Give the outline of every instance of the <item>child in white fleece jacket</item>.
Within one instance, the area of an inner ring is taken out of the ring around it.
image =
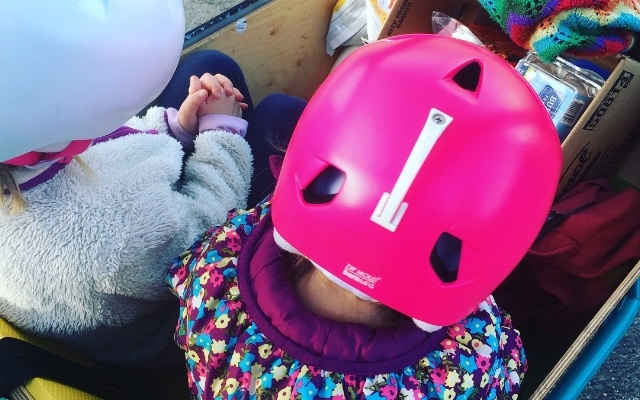
[[[243,137],[247,122],[240,118],[243,108],[250,112],[250,99],[244,99],[238,88],[247,90],[238,66],[232,59],[217,52],[207,52],[199,57],[199,67],[233,76],[234,82],[222,75],[202,74],[185,81],[193,72],[193,62],[182,62],[159,103],[174,101],[173,91],[184,101],[178,110],[159,106],[151,107],[143,117],[134,117],[115,132],[91,141],[74,141],[42,147],[16,157],[0,157],[0,177],[3,194],[0,209],[0,317],[30,333],[65,341],[98,361],[128,365],[179,362],[183,357],[171,342],[179,308],[164,280],[168,263],[206,229],[225,220],[230,209],[245,206],[252,172],[252,158],[249,146]],[[7,205],[24,199],[23,211],[11,211]]]

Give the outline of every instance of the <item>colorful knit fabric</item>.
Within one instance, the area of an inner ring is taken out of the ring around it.
[[[640,31],[640,0],[479,0],[480,4],[488,11],[492,19],[497,22],[513,41],[523,48],[536,51],[543,61],[550,62],[563,53],[582,58],[604,57],[630,49],[634,42],[634,34]]]

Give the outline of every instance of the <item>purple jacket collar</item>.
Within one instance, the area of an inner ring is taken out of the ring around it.
[[[419,329],[409,320],[392,327],[376,330],[360,324],[337,322],[308,311],[295,294],[294,288],[289,282],[289,267],[280,255],[282,251],[273,240],[273,226],[269,212],[246,240],[238,260],[238,279],[240,291],[249,313],[259,328],[274,344],[300,361],[328,371],[352,374],[377,374],[400,370],[417,362],[436,347],[445,336],[445,329],[429,334]]]

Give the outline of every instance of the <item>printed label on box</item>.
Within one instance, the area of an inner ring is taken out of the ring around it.
[[[563,101],[564,101],[565,95],[555,90],[549,85],[545,85],[545,87],[539,92],[539,96],[546,108],[552,118],[554,118]]]
[[[620,92],[624,89],[628,87],[634,77],[633,73],[623,70],[615,82],[613,86],[607,93],[597,107],[588,120],[582,129],[592,131],[596,127],[609,108],[614,102]]]

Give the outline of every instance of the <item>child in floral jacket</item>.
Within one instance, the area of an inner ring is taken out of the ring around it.
[[[526,367],[526,359],[518,332],[511,325],[510,317],[501,312],[489,296],[474,313],[458,323],[430,333],[423,332],[409,320],[401,320],[394,325],[378,329],[355,323],[337,323],[306,309],[289,280],[295,271],[274,240],[269,200],[248,211],[238,210],[231,213],[226,223],[210,230],[173,264],[167,277],[181,304],[176,341],[186,353],[189,386],[193,398],[214,399],[323,399],[431,399],[516,398]]]
[[[557,186],[561,153],[557,133],[543,105],[512,67],[484,48],[453,39],[428,35],[409,35],[366,44],[335,68],[302,111],[297,100],[274,94],[257,104],[248,128],[271,133],[283,119],[296,120],[284,159],[270,155],[271,169],[277,180],[274,193],[249,210],[232,209],[225,223],[211,228],[170,266],[166,280],[181,304],[175,339],[185,353],[190,391],[195,399],[517,399],[527,366],[523,344],[509,317],[494,303],[491,293],[528,250],[544,221]],[[459,167],[466,162],[450,150],[476,155],[478,146],[500,140],[502,152],[519,154],[506,164],[500,158],[484,158],[471,170]],[[528,197],[528,220],[510,217],[509,208],[524,201]],[[534,168],[543,152],[554,167],[547,172]],[[518,104],[506,104],[498,94],[512,94],[520,95]],[[520,172],[537,174],[523,190]],[[391,76],[403,76],[389,87],[378,84]],[[448,56],[437,60],[430,55],[439,52]],[[464,194],[473,186],[473,201]],[[390,96],[398,101],[392,104],[383,99]],[[288,138],[286,130],[276,137]],[[491,120],[491,126],[476,123]],[[387,208],[398,207],[388,216]]]

